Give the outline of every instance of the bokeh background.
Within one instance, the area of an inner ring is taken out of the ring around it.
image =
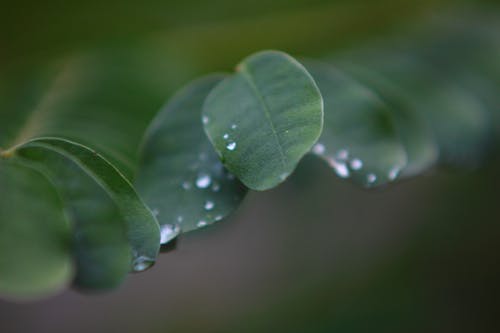
[[[439,165],[419,176],[382,189],[364,190],[337,178],[327,167],[306,158],[290,181],[267,193],[251,193],[233,216],[205,230],[182,236],[174,249],[165,250],[154,268],[144,273],[131,275],[120,289],[104,294],[83,294],[70,289],[49,299],[28,303],[0,301],[0,332],[7,332],[393,332],[500,332],[500,187],[498,147],[493,144],[480,162],[461,166]],[[133,169],[137,147],[145,128],[168,97],[189,80],[205,73],[230,70],[242,57],[260,49],[280,49],[299,57],[326,58],[358,51],[379,43],[389,48],[394,41],[429,40],[443,31],[432,28],[449,21],[465,30],[484,22],[497,22],[500,7],[493,1],[399,0],[363,1],[288,0],[218,1],[54,1],[42,2],[29,0],[3,3],[0,13],[0,75],[6,88],[25,87],[33,73],[67,57],[84,57],[83,71],[104,73],[82,100],[94,100],[102,84],[107,94],[106,105],[120,105],[123,92],[133,97],[120,111],[135,122],[134,130],[122,133],[114,118],[95,111],[88,120],[116,130],[117,141],[122,135],[135,144],[121,154],[129,155],[128,166]],[[91,142],[92,128],[67,128],[65,134]],[[462,48],[446,51],[456,61],[469,46],[464,39]],[[498,43],[500,32],[492,24],[484,32]],[[0,139],[16,129],[0,127]],[[492,96],[500,96],[497,85]],[[15,112],[2,110],[0,116]]]

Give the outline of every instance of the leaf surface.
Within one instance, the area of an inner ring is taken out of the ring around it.
[[[225,77],[218,75],[212,75],[192,82],[176,94],[154,120],[146,134],[141,151],[141,161],[136,182],[139,193],[155,213],[162,226],[162,243],[166,243],[180,231],[187,232],[205,226],[222,219],[234,210],[245,196],[246,188],[230,173],[223,166],[203,130],[201,111],[204,100],[213,87]]]
[[[286,179],[293,171],[302,157],[308,152],[321,133],[323,122],[323,102],[319,91],[313,79],[302,65],[286,54],[274,51],[265,51],[253,55],[243,60],[237,67],[236,73],[220,82],[208,96],[203,107],[203,115],[206,120],[205,131],[227,169],[237,176],[248,187],[255,190],[265,190],[275,187]]]
[[[339,177],[351,179],[355,183],[369,187],[383,184],[395,180],[406,165],[407,159],[404,147],[400,141],[391,115],[390,108],[375,92],[343,72],[326,64],[315,62],[309,62],[305,65],[318,84],[325,102],[325,123],[322,135],[311,151],[326,161]]]

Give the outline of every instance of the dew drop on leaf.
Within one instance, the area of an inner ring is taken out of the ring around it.
[[[227,144],[226,148],[231,151],[235,150],[236,146],[236,142],[231,142]]]
[[[325,151],[325,146],[321,143],[316,143],[313,147],[313,153],[317,155],[322,155]]]
[[[367,175],[367,180],[369,184],[371,184],[375,182],[377,178],[377,176],[375,174],[371,173]]]
[[[396,166],[389,171],[388,176],[389,180],[393,181],[394,180],[396,179],[399,174],[400,170],[400,168]]]
[[[342,149],[337,152],[337,158],[341,160],[345,160],[348,159],[349,153],[346,149]]]
[[[357,159],[353,159],[350,163],[351,168],[354,170],[360,170],[363,166],[363,162],[359,159],[355,158]]]
[[[204,206],[205,210],[211,210],[213,209],[215,205],[212,201],[208,200],[206,201]]]
[[[336,161],[334,158],[330,158],[328,161],[329,165],[333,168],[338,176],[342,178],[348,178],[350,175],[349,170],[346,165],[346,164]]]
[[[160,242],[161,244],[165,244],[172,240],[173,239],[178,235],[180,231],[180,227],[176,225],[165,224],[160,227],[160,233],[161,237]]]
[[[134,259],[132,267],[134,272],[140,272],[145,270],[149,268],[154,264],[154,260],[145,256],[141,256]]]
[[[202,174],[199,174],[197,179],[196,182],[196,186],[199,188],[207,188],[211,183],[211,176],[205,173],[200,173]]]

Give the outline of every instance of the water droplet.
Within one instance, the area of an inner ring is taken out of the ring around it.
[[[317,155],[322,155],[325,151],[325,146],[321,143],[316,143],[313,147],[313,153]]]
[[[188,190],[192,187],[191,186],[190,182],[185,181],[185,182],[182,183],[182,185],[183,189]]]
[[[342,178],[348,178],[350,174],[349,170],[346,165],[346,164],[338,162],[335,159],[331,158],[328,161],[330,166],[334,169],[337,175]]]
[[[226,148],[231,151],[235,150],[236,146],[236,142],[231,142],[227,144]]]
[[[349,153],[346,149],[342,149],[337,152],[337,158],[341,160],[345,160],[348,159],[349,155]]]
[[[363,166],[363,162],[359,159],[353,159],[350,163],[351,168],[354,170],[360,170]]]
[[[234,130],[238,127],[237,126],[236,124],[232,124],[231,127],[232,130]]]
[[[211,179],[210,175],[204,173],[200,173],[202,174],[199,174],[197,179],[196,182],[196,186],[199,188],[207,188],[211,183]]]
[[[177,220],[178,222],[182,222],[183,220],[183,216],[177,216]]]
[[[371,173],[367,175],[367,180],[369,184],[371,184],[375,182],[377,180],[377,176],[375,174]]]
[[[208,117],[204,115],[202,118],[203,125],[204,124],[208,124],[209,120],[209,118]]]
[[[145,270],[149,268],[154,264],[154,260],[145,256],[139,256],[133,260],[132,267],[133,271],[136,272],[140,272]]]
[[[220,190],[220,185],[218,183],[214,183],[212,186],[212,191],[217,192]]]
[[[400,168],[396,166],[389,171],[388,176],[389,180],[393,181],[394,180],[398,177],[400,170]]]
[[[222,215],[219,215],[215,216],[214,220],[215,218],[215,221],[219,221],[223,219],[223,216]]]
[[[229,137],[229,134],[225,133],[223,136],[223,137],[226,141]]]
[[[209,200],[206,201],[204,206],[205,210],[211,210],[213,209],[215,205],[214,202],[213,202]]]
[[[160,226],[160,236],[161,234],[160,244],[165,244],[172,240],[173,239],[178,235],[180,231],[180,227],[176,225],[165,224],[165,225]]]
[[[207,225],[207,222],[203,220],[201,220],[197,223],[197,227],[203,227]]]

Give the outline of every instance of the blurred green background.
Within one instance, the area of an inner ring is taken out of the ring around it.
[[[49,299],[32,303],[0,302],[0,332],[391,332],[499,332],[500,218],[500,162],[495,145],[481,165],[473,168],[434,168],[423,175],[383,189],[365,191],[335,177],[328,168],[305,159],[295,176],[277,189],[264,193],[251,193],[237,212],[230,218],[206,230],[181,237],[176,250],[163,253],[154,269],[130,276],[124,286],[107,294],[87,295],[70,290]],[[230,70],[242,57],[260,49],[279,49],[300,57],[326,58],[358,51],[382,41],[386,47],[414,36],[427,41],[443,31],[432,29],[447,21],[465,29],[486,22],[498,22],[499,8],[494,1],[453,1],[439,0],[405,1],[390,0],[374,1],[275,0],[231,1],[60,1],[38,2],[30,0],[4,3],[0,15],[0,84],[4,95],[17,95],[16,106],[30,105],[26,97],[38,90],[32,76],[67,58],[84,59],[81,69],[86,73],[98,73],[79,103],[119,106],[115,113],[98,110],[83,121],[110,129],[114,139],[99,148],[131,175],[134,171],[135,155],[145,128],[168,97],[189,80],[205,73]],[[23,113],[5,107],[0,110],[0,139],[12,137]],[[56,132],[94,146],[91,127],[69,127]],[[471,47],[459,38],[459,49],[447,51],[455,62]],[[485,30],[498,45],[500,32],[491,27]],[[497,84],[489,95],[495,104],[499,95]],[[121,126],[115,115],[123,116],[131,126]],[[492,53],[490,61],[498,66],[498,53]],[[131,144],[121,147],[122,138]]]

